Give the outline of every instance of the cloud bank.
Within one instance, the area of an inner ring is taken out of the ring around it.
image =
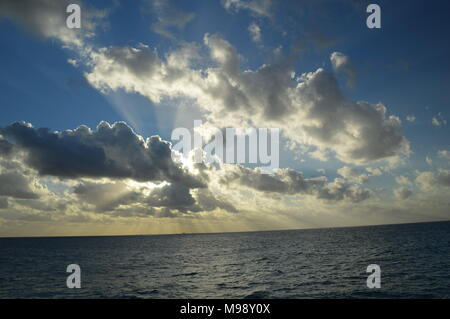
[[[165,58],[161,58],[155,50],[143,45],[136,47],[111,47],[99,49],[91,55],[91,70],[85,74],[90,84],[102,91],[120,89],[141,94],[157,104],[163,99],[183,97],[193,99],[205,114],[210,124],[219,127],[281,127],[286,138],[299,145],[304,144],[313,146],[322,152],[330,151],[342,162],[357,164],[365,164],[380,160],[396,161],[409,155],[410,151],[409,143],[403,135],[401,121],[397,116],[389,115],[386,106],[380,103],[374,104],[362,101],[351,101],[343,95],[334,76],[321,68],[295,77],[289,59],[280,57],[271,64],[266,64],[255,70],[241,70],[241,59],[235,48],[220,36],[207,34],[204,38],[204,44],[209,51],[209,57],[201,57],[210,61],[211,66],[206,68],[191,68],[192,59],[198,59],[199,55],[194,46],[184,47],[168,53]]]

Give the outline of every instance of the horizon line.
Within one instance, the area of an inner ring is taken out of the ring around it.
[[[316,227],[306,228],[279,229],[263,230],[234,231],[214,232],[178,233],[148,234],[139,234],[117,235],[71,235],[63,236],[65,235],[45,236],[6,236],[4,237],[0,235],[0,239],[15,239],[38,238],[76,238],[99,237],[127,237],[150,236],[166,236],[189,235],[205,235],[222,234],[245,233],[273,232],[290,231],[305,231],[310,230],[333,229],[353,228],[376,227],[385,226],[408,225],[450,222],[450,218],[445,220],[426,221],[414,222],[402,222],[398,223],[378,224],[367,225],[347,226]]]

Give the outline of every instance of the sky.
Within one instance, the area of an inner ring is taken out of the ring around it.
[[[0,0],[0,236],[120,235],[242,231],[313,228],[450,220],[450,145],[449,141],[450,61],[448,0],[429,1],[301,0],[197,0],[187,1],[165,0],[113,1]],[[280,128],[280,167],[269,171],[249,163],[196,163],[191,155],[184,157],[178,153],[171,135],[175,128],[193,129],[195,119],[203,122],[198,132],[208,139],[211,130],[230,128]],[[77,3],[81,9],[81,29],[67,28],[67,5]],[[381,10],[381,28],[367,28],[369,3],[377,3]]]

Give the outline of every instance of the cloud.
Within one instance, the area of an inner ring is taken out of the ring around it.
[[[408,177],[402,176],[397,176],[395,179],[396,182],[400,185],[411,185],[412,183]]]
[[[195,190],[195,198],[201,210],[207,211],[211,211],[217,209],[221,209],[233,213],[237,213],[238,211],[234,205],[229,202],[230,201],[224,198],[218,194],[214,194],[212,191],[207,188],[200,188]]]
[[[158,21],[152,25],[153,31],[169,38],[176,39],[172,29],[181,30],[196,16],[192,13],[186,12],[180,9],[174,5],[168,0],[147,0],[146,4],[155,15]]]
[[[373,192],[368,189],[364,189],[354,185],[349,184],[348,182],[340,178],[336,178],[333,182],[328,184],[327,187],[322,188],[319,193],[318,196],[319,199],[323,199],[331,201],[348,201],[354,203],[358,203],[373,197]]]
[[[450,160],[450,151],[446,150],[439,150],[438,152],[438,156],[441,158],[448,160]]]
[[[447,125],[447,120],[443,118],[441,113],[438,113],[437,115],[432,118],[432,125],[438,127],[439,127]]]
[[[412,123],[413,122],[417,121],[416,120],[416,117],[413,115],[408,115],[406,118],[407,121]]]
[[[177,184],[170,184],[164,186],[160,188],[155,188],[147,199],[147,203],[151,206],[158,207],[165,207],[175,209],[183,210],[187,207],[193,206],[196,202],[190,192],[189,188],[183,185]]]
[[[105,11],[98,10],[81,5],[82,11],[81,18],[82,20],[80,29],[69,29],[66,25],[66,20],[69,14],[66,11],[67,6],[74,2],[69,0],[23,0],[19,1],[11,0],[2,0],[0,3],[0,16],[8,18],[24,26],[30,32],[44,38],[52,38],[60,40],[63,44],[79,46],[83,44],[84,39],[92,37],[99,20],[106,15]]]
[[[302,173],[289,169],[282,169],[273,174],[263,174],[259,169],[252,169],[239,165],[234,165],[226,170],[226,174],[222,177],[221,181],[223,184],[227,184],[231,182],[236,182],[242,185],[253,188],[260,191],[277,193],[294,194],[300,193],[305,194],[312,194],[316,188],[321,188],[326,182],[325,178],[305,179]]]
[[[158,136],[153,136],[146,139],[138,135],[125,123],[119,122],[110,125],[106,122],[101,122],[94,131],[84,125],[72,130],[53,132],[45,128],[35,128],[29,123],[17,122],[0,129],[3,148],[14,148],[14,157],[0,159],[0,198],[9,198],[10,202],[2,200],[2,210],[10,207],[13,211],[24,207],[41,212],[57,211],[62,212],[92,212],[120,217],[177,217],[190,213],[217,211],[236,213],[237,209],[219,192],[208,189],[211,168],[210,164],[193,164],[187,167],[172,159],[172,145]],[[63,197],[48,190],[47,185],[63,193]]]
[[[209,124],[218,127],[281,127],[286,138],[298,144],[306,144],[316,146],[321,153],[330,151],[340,160],[347,163],[364,164],[380,160],[398,161],[402,157],[408,156],[410,152],[409,143],[402,134],[401,122],[399,118],[388,114],[387,108],[382,103],[374,104],[362,101],[351,101],[342,94],[334,76],[321,69],[296,77],[289,58],[277,56],[272,64],[265,64],[255,70],[241,70],[240,56],[229,42],[216,35],[206,35],[203,44],[209,49],[209,57],[214,66],[203,68],[192,68],[189,60],[181,65],[176,63],[179,50],[168,53],[164,60],[155,51],[144,45],[137,47],[115,47],[103,48],[91,54],[91,69],[86,76],[91,85],[103,91],[122,88],[130,92],[137,92],[158,104],[163,98],[173,98],[186,97],[194,100],[199,108],[204,112]],[[208,57],[201,57],[207,62]]]
[[[138,135],[124,122],[118,122],[111,125],[106,122],[101,122],[94,131],[85,126],[80,126],[74,130],[68,130],[60,132],[52,132],[45,128],[34,129],[30,123],[17,122],[0,129],[0,133],[14,142],[15,146],[26,152],[26,163],[42,175],[48,175],[66,178],[78,178],[82,177],[122,179],[128,178],[140,181],[168,181],[182,183],[191,187],[202,187],[203,183],[192,176],[171,158],[171,146],[169,142],[164,141],[158,136],[153,136],[145,139]]]
[[[450,187],[450,170],[439,169],[438,171],[434,172],[430,171],[420,172],[415,181],[418,186],[422,189],[428,191],[439,189],[443,187]]]
[[[10,143],[3,138],[4,137],[0,135],[0,157],[9,157],[13,152],[13,144]]]
[[[258,24],[254,23],[253,23],[249,25],[248,30],[250,34],[252,41],[256,43],[260,43],[262,41],[261,30],[260,26]]]
[[[369,179],[368,175],[364,174],[362,174],[355,169],[345,166],[337,170],[337,173],[347,179],[356,182],[360,184],[366,183]]]
[[[4,173],[0,175],[0,196],[6,196],[15,198],[26,199],[34,199],[39,198],[39,195],[33,191],[30,185],[30,181],[24,176],[16,173]]]
[[[413,195],[412,191],[405,187],[401,187],[399,188],[394,190],[394,196],[399,200],[403,200],[407,199]]]
[[[368,167],[367,169],[366,167],[366,171],[370,173],[373,176],[379,176],[383,175],[383,173],[381,169],[377,168]]]
[[[356,71],[350,62],[350,61],[349,57],[342,53],[338,52],[333,52],[330,57],[330,60],[332,64],[334,70],[338,73],[344,73],[347,77],[347,85],[350,87],[354,87],[355,83],[356,75]]]
[[[402,136],[400,119],[394,115],[387,116],[387,108],[381,103],[375,105],[362,101],[354,102],[345,98],[340,91],[335,78],[330,74],[319,68],[317,71],[305,74],[301,77],[296,89],[295,101],[298,108],[296,120],[302,124],[291,125],[306,135],[305,140],[310,143],[335,152],[338,159],[348,163],[365,164],[382,159],[395,159],[402,155],[406,157],[409,153],[409,142]]]
[[[271,12],[273,1],[271,0],[223,0],[222,2],[225,9],[232,11],[249,10],[252,14],[256,16],[271,17]]]
[[[288,195],[308,195],[313,196],[318,199],[323,199],[327,201],[341,201],[345,200],[355,203],[368,199],[373,196],[371,190],[362,189],[354,185],[351,185],[342,179],[336,178],[333,182],[328,183],[326,177],[310,178],[305,178],[303,173],[290,169],[281,169],[272,174],[262,174],[260,170],[247,168],[239,165],[234,165],[227,169],[225,174],[221,178],[222,184],[236,183],[266,193],[274,193]]]
[[[97,211],[110,211],[122,205],[126,205],[138,201],[139,197],[139,192],[129,189],[124,182],[97,183],[91,182],[83,182],[75,186],[73,191],[77,196],[78,198],[84,202],[94,205]]]
[[[30,222],[46,222],[52,220],[52,215],[43,213],[39,214],[20,211],[12,209],[5,209],[7,210],[3,210],[1,214],[1,218],[5,220],[12,220]]]
[[[219,194],[215,194],[207,188],[195,189],[193,190],[183,184],[175,183],[163,183],[150,187],[144,184],[136,185],[132,185],[122,182],[89,182],[83,181],[74,188],[74,193],[82,203],[86,203],[94,206],[96,212],[105,213],[112,216],[129,217],[144,217],[155,216],[160,218],[167,217],[178,217],[184,214],[204,212],[212,211],[218,209],[229,212],[236,213],[236,208],[226,200],[217,198]]]
[[[96,212],[107,212],[110,214],[118,214],[123,217],[143,216],[174,217],[191,212],[205,212],[217,209],[234,213],[237,212],[236,208],[225,200],[217,198],[218,195],[206,188],[192,190],[185,185],[178,183],[169,183],[165,182],[158,185],[149,186],[145,184],[130,185],[123,182],[83,182],[74,187],[74,192],[81,201],[95,206]]]

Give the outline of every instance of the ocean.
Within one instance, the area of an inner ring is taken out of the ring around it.
[[[450,298],[450,222],[431,223],[303,230],[236,233],[94,237],[0,238],[0,298],[350,298]],[[66,285],[67,274],[66,267],[70,264],[78,264],[81,269],[81,289],[69,289]],[[365,283],[369,274],[366,270],[369,264],[378,264],[381,270],[381,288],[369,289]]]

